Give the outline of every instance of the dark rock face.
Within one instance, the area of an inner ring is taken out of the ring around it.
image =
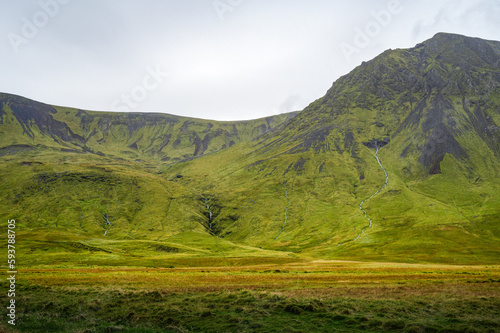
[[[290,152],[302,152],[313,149],[317,152],[350,152],[353,159],[358,160],[357,149],[361,143],[372,149],[380,148],[393,141],[392,151],[403,158],[413,155],[426,173],[440,172],[439,165],[446,154],[451,154],[461,163],[469,163],[472,148],[468,144],[472,137],[480,137],[494,154],[500,158],[500,124],[494,122],[500,109],[497,97],[500,91],[500,43],[457,35],[441,33],[426,41],[406,50],[388,50],[374,59],[360,65],[350,73],[338,79],[323,97],[312,103],[281,132],[274,136],[274,145],[281,145],[283,136],[290,142],[298,142]],[[359,134],[367,131],[368,120],[373,138],[362,142],[358,142]],[[463,98],[463,107],[458,101]]]
[[[298,112],[289,113],[286,118],[281,115],[247,121],[223,122],[215,122],[160,113],[127,113],[74,110],[73,114],[55,107],[22,97],[0,92],[0,125],[4,124],[7,111],[12,112],[13,119],[19,124],[19,134],[29,137],[32,145],[37,145],[37,141],[47,136],[53,139],[55,143],[66,149],[73,145],[71,152],[102,154],[114,154],[116,147],[121,146],[120,153],[156,155],[162,160],[176,162],[189,158],[198,157],[230,147],[248,138],[252,140],[283,125],[296,116]]]
[[[15,117],[23,129],[23,133],[32,139],[36,138],[32,128],[36,125],[42,134],[52,137],[56,141],[59,139],[65,142],[69,142],[79,145],[83,145],[85,142],[84,138],[72,132],[66,123],[55,120],[51,115],[56,113],[56,111],[52,106],[30,100],[25,99],[21,97],[10,95],[4,95],[4,97],[0,99],[0,106],[5,105],[3,104],[9,105]]]
[[[72,143],[87,152],[97,151],[109,144],[123,143],[124,152],[135,154],[152,154],[172,163],[201,156],[230,147],[245,140],[255,142],[255,154],[337,153],[352,158],[360,171],[363,163],[359,153],[361,144],[371,149],[377,149],[391,143],[391,152],[402,158],[412,157],[410,161],[425,174],[440,173],[440,164],[448,153],[461,163],[473,163],[477,144],[484,148],[481,155],[500,157],[500,42],[449,34],[440,33],[410,49],[389,50],[361,65],[335,82],[325,96],[312,103],[300,113],[290,113],[285,121],[279,117],[268,117],[254,123],[249,121],[223,125],[213,122],[201,122],[195,119],[159,114],[134,113],[120,114],[77,111],[77,126],[58,121],[54,107],[6,94],[0,94],[0,104],[9,104],[25,135],[31,138],[40,133],[50,136],[59,143]],[[0,125],[5,119],[5,113],[0,107]],[[300,171],[304,166],[297,162],[295,169]],[[249,165],[258,165],[262,160]]]
[[[483,103],[472,101],[468,101],[474,109],[473,111],[470,110],[464,96],[462,100],[462,106],[465,111],[472,126],[482,139],[494,153],[494,154],[500,158],[500,132],[499,127],[490,116],[486,114],[485,110],[487,106]]]
[[[76,116],[80,118],[82,128],[87,130],[90,124],[94,121],[94,117],[86,112],[82,110],[79,110],[76,115]]]
[[[437,33],[434,37],[425,43],[429,52],[436,53],[443,53],[454,54],[457,62],[467,63],[474,65],[482,65],[481,62],[496,67],[500,67],[500,53],[494,47],[491,42],[478,38],[469,37],[456,34],[442,33]]]
[[[427,111],[424,119],[421,123],[422,130],[427,138],[424,144],[420,147],[421,153],[419,160],[421,164],[430,169],[431,174],[439,172],[439,164],[447,153],[452,154],[458,159],[466,158],[466,154],[464,150],[456,139],[454,135],[460,135],[459,125],[452,115],[457,113],[452,103],[445,98],[440,93],[430,100],[430,107]]]
[[[374,149],[383,147],[390,143],[390,138],[386,137],[387,138],[377,139],[372,139],[372,140],[367,142],[363,142],[363,146],[364,144],[366,147]]]
[[[420,163],[429,168],[434,166],[441,161],[446,153],[452,154],[458,159],[467,157],[466,156],[465,152],[454,136],[450,129],[440,122],[432,131],[432,133],[421,149],[421,154],[419,160]]]
[[[0,148],[0,157],[6,155],[13,155],[22,152],[30,151],[34,149],[34,147],[27,145],[11,145],[9,146],[8,146]]]
[[[318,128],[310,132],[303,135],[299,135],[296,139],[301,141],[301,143],[293,148],[288,152],[293,153],[297,153],[304,152],[310,149],[314,149],[316,152],[325,151],[327,146],[325,142],[327,138],[330,134],[334,127],[330,125],[326,125]]]
[[[307,161],[308,161],[308,159],[300,158],[298,162],[296,164],[295,162],[294,168],[296,171],[300,171],[299,172],[304,170],[304,166]]]
[[[444,158],[444,155],[442,155],[438,157],[434,164],[429,171],[429,173],[430,175],[439,174],[441,173],[441,168],[440,164]]]
[[[3,109],[4,108],[0,108],[0,125],[4,123],[3,120],[3,118],[6,113]]]

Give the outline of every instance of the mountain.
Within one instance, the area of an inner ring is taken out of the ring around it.
[[[243,141],[251,140],[277,127],[285,121],[294,117],[296,112],[249,121],[229,122],[221,122],[182,117],[167,114],[95,112],[76,109],[56,107],[8,94],[0,94],[0,103],[4,105],[0,113],[0,123],[2,127],[3,149],[7,151],[17,145],[42,145],[48,148],[63,149],[77,153],[92,153],[104,156],[122,156],[131,158],[143,156],[150,156],[163,161],[177,161],[200,156],[226,148]]]
[[[371,61],[363,64],[336,82],[324,97],[311,104],[281,135],[282,140],[297,143],[291,150],[296,151],[313,147],[317,150],[332,150],[339,151],[345,148],[355,152],[360,144],[384,138],[392,142],[390,151],[403,157],[415,156],[419,163],[413,165],[415,170],[406,170],[411,173],[416,171],[419,175],[439,172],[439,164],[447,153],[459,159],[475,153],[466,150],[477,150],[477,144],[485,149],[490,158],[497,160],[500,153],[498,106],[496,95],[500,79],[500,43],[441,33],[430,40],[420,44],[411,49],[387,51]],[[460,143],[460,137],[467,132],[479,141],[471,143],[469,138]]]
[[[120,264],[134,262],[159,264],[164,257],[244,256],[270,257],[297,256],[321,258],[418,262],[495,263],[500,251],[500,42],[441,33],[409,49],[388,50],[337,80],[322,98],[315,101],[302,111],[245,122],[220,122],[165,115],[94,112],[51,106],[8,94],[1,94],[0,133],[0,191],[3,219],[15,218],[25,239],[21,246],[31,254],[49,250],[54,256],[44,256],[47,263]]]

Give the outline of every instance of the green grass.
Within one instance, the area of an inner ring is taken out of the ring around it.
[[[95,112],[46,105],[15,96],[0,93],[0,233],[6,234],[6,220],[16,219],[16,257],[20,273],[19,331],[62,332],[126,331],[133,332],[200,332],[429,331],[485,332],[498,330],[498,267],[483,267],[497,264],[500,253],[500,151],[498,69],[483,59],[488,46],[498,50],[498,43],[473,41],[458,36],[441,34],[413,49],[388,51],[336,81],[326,94],[299,113],[285,114],[245,122],[220,122],[167,115]],[[389,175],[388,187],[362,205],[373,222],[372,228],[358,205],[382,187],[384,176],[367,142],[390,138],[390,142],[377,153]],[[370,261],[361,264],[322,260]]]
[[[369,301],[349,298],[328,300],[312,299],[301,300],[267,293],[250,292],[195,294],[162,294],[158,292],[142,292],[138,293],[122,292],[69,291],[63,292],[51,289],[33,290],[19,300],[26,305],[19,307],[18,332],[188,332],[367,332],[419,332],[424,331],[437,332],[445,330],[451,332],[493,332],[499,329],[498,312],[493,309],[499,306],[498,300],[487,298],[464,301],[460,300],[438,299],[431,302],[417,298],[409,300],[379,300]]]
[[[40,260],[48,264],[58,255],[58,263],[71,262],[81,249],[57,243],[58,254],[45,257],[43,246],[54,246],[63,233],[69,243],[118,241],[110,252],[95,251],[89,258],[117,262],[155,256],[141,241],[176,244],[178,255],[225,256],[246,257],[252,252],[273,257],[294,256],[330,259],[365,259],[382,261],[484,264],[496,262],[499,255],[500,177],[498,115],[500,96],[496,88],[497,68],[484,61],[482,50],[491,47],[498,49],[498,43],[474,41],[481,49],[471,48],[466,37],[441,34],[413,49],[387,51],[337,80],[324,96],[299,113],[285,114],[244,122],[221,122],[162,114],[146,114],[95,112],[46,105],[8,94],[0,94],[0,220],[17,219],[20,234],[30,235],[24,246],[31,257],[41,253]],[[389,175],[388,187],[363,205],[373,222],[371,229],[358,205],[382,187],[384,175],[373,155],[375,151],[363,145],[372,139],[391,138],[378,154]],[[51,233],[57,237],[40,244]]]
[[[366,162],[363,169],[364,179],[359,180],[359,171],[350,158],[336,154],[314,154],[310,152],[274,157],[254,166],[248,166],[253,157],[247,154],[253,147],[238,145],[227,150],[198,159],[170,166],[121,161],[117,162],[109,158],[40,150],[35,152],[2,157],[0,184],[2,220],[16,219],[22,247],[26,248],[27,259],[40,253],[39,260],[48,264],[58,256],[57,262],[73,261],[76,250],[61,243],[68,242],[132,242],[127,250],[115,248],[112,253],[95,251],[89,259],[96,256],[105,260],[119,261],[134,257],[145,258],[152,253],[142,248],[141,241],[177,244],[177,248],[190,248],[188,254],[199,253],[208,256],[245,256],[253,252],[274,256],[290,254],[335,259],[359,259],[399,261],[479,264],[496,262],[499,250],[498,208],[500,204],[499,186],[495,180],[474,182],[461,171],[458,162],[450,157],[442,161],[442,173],[419,181],[408,181],[393,171],[389,148],[383,148],[379,155],[389,173],[389,186],[377,196],[367,201],[364,206],[374,223],[357,242],[351,242],[368,223],[357,205],[381,187],[384,176],[369,148],[362,148],[359,153]],[[210,231],[205,202],[207,197],[216,214]],[[275,240],[283,224],[287,203],[283,184],[286,180],[289,200],[286,224],[281,235]],[[46,257],[41,248],[53,246],[55,242],[60,250],[55,256]],[[106,213],[112,224],[106,225]]]
[[[264,263],[257,261],[241,262],[233,266],[219,266],[214,260],[205,263],[216,266],[167,269],[96,268],[92,269],[25,269],[17,285],[16,311],[17,319],[15,328],[1,324],[6,332],[231,332],[362,332],[419,332],[423,331],[494,332],[500,327],[498,289],[500,278],[498,266],[478,267],[435,265],[409,265],[344,262],[316,262]]]

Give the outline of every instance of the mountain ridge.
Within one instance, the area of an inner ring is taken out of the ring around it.
[[[139,156],[143,153],[155,155],[164,160],[174,159],[178,160],[203,155],[205,151],[212,152],[229,147],[243,139],[252,140],[295,116],[296,112],[272,116],[249,121],[242,121],[224,122],[192,118],[160,113],[127,113],[88,111],[63,107],[55,107],[13,95],[0,93],[0,103],[10,106],[8,111],[2,109],[0,116],[0,124],[4,123],[4,117],[10,115],[14,116],[22,129],[22,136],[26,135],[35,142],[35,132],[40,136],[49,136],[58,144],[80,150],[90,152],[109,142],[113,146],[113,136],[118,136],[118,145],[129,154]],[[175,154],[171,157],[160,152],[168,145],[172,146],[173,154],[178,146],[183,154]],[[143,140],[145,133],[140,133],[149,130],[153,132],[149,134],[151,141]],[[213,139],[219,141],[220,147],[208,147]],[[124,133],[112,133],[114,128],[119,128]],[[188,148],[193,149],[192,153],[187,153]]]
[[[494,43],[495,48],[490,47],[490,42],[467,37],[440,33],[433,38],[410,49],[387,51],[370,61],[360,65],[349,74],[338,79],[328,91],[326,95],[311,104],[289,126],[297,125],[302,133],[298,137],[299,141],[303,139],[306,122],[301,119],[308,118],[308,126],[314,129],[310,136],[317,136],[321,146],[326,133],[341,125],[341,121],[334,118],[340,118],[347,113],[359,110],[369,114],[375,103],[377,111],[369,125],[373,133],[356,141],[369,141],[374,138],[390,137],[394,138],[404,130],[420,125],[425,133],[430,131],[431,137],[427,139],[426,145],[431,146],[428,151],[436,147],[435,141],[443,140],[449,144],[435,153],[421,155],[420,162],[428,169],[435,168],[445,153],[453,153],[457,158],[464,154],[449,131],[456,130],[453,117],[445,114],[441,111],[454,108],[451,102],[443,98],[443,94],[460,97],[463,110],[462,122],[468,122],[464,126],[473,127],[497,156],[500,152],[500,147],[496,143],[500,137],[497,124],[499,120],[497,112],[485,113],[483,109],[476,107],[471,112],[470,105],[486,104],[485,98],[500,85],[500,42]],[[437,43],[443,46],[443,50],[456,49],[448,44],[458,44],[462,47],[454,53],[466,53],[461,49],[470,49],[471,42],[475,42],[478,55],[471,61],[472,56],[467,54],[467,68],[455,72],[448,70],[448,64],[441,66],[424,59],[443,57],[434,50]],[[346,133],[344,137],[337,137],[334,145],[338,151],[342,147],[348,147],[356,133],[352,130],[352,123],[345,119],[343,129]],[[479,63],[483,57],[487,54],[488,73],[484,74],[478,71],[474,72],[470,63]],[[472,95],[477,101],[466,98],[470,86],[465,86],[461,76],[465,76],[472,80],[476,81]],[[404,157],[412,147],[407,145],[401,152]],[[477,82],[484,82],[483,74],[489,78],[483,86]],[[496,108],[490,102],[490,108]],[[429,52],[431,56],[423,56]],[[335,119],[335,125],[330,119]],[[484,130],[489,131],[484,136]],[[444,79],[449,74],[449,79]],[[431,130],[437,127],[436,131]]]
[[[334,259],[463,263],[493,263],[500,252],[500,90],[500,42],[441,33],[411,48],[386,51],[335,81],[327,93],[300,112],[241,122],[220,122],[165,115],[104,113],[39,104],[1,93],[0,132],[0,190],[3,218],[15,218],[31,236],[53,245],[55,234],[94,247],[97,238],[115,256],[128,257],[126,241],[141,248],[145,241],[179,249],[175,255],[216,256],[288,255]],[[36,252],[45,248],[33,240],[23,246]],[[69,256],[73,260],[85,250],[79,250]],[[98,258],[92,254],[85,262]]]

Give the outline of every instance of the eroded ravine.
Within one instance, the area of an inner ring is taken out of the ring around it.
[[[359,205],[359,209],[364,213],[364,217],[369,221],[369,225],[361,230],[360,234],[355,238],[350,241],[355,241],[361,237],[365,232],[366,228],[371,228],[373,223],[372,219],[369,217],[366,211],[363,207],[363,204],[374,197],[378,194],[387,186],[388,182],[388,174],[386,170],[383,166],[378,156],[378,152],[382,148],[377,145],[376,146],[376,150],[374,154],[375,157],[380,167],[384,173],[385,174],[385,178],[384,185],[369,197],[361,202]],[[339,243],[338,246],[342,245],[344,243]]]
[[[274,239],[275,240],[281,235],[284,229],[287,222],[287,214],[289,206],[290,201],[288,195],[286,185],[286,181],[283,182],[285,192],[285,196],[287,200],[287,202],[284,214],[284,222],[281,229],[279,233]]]

